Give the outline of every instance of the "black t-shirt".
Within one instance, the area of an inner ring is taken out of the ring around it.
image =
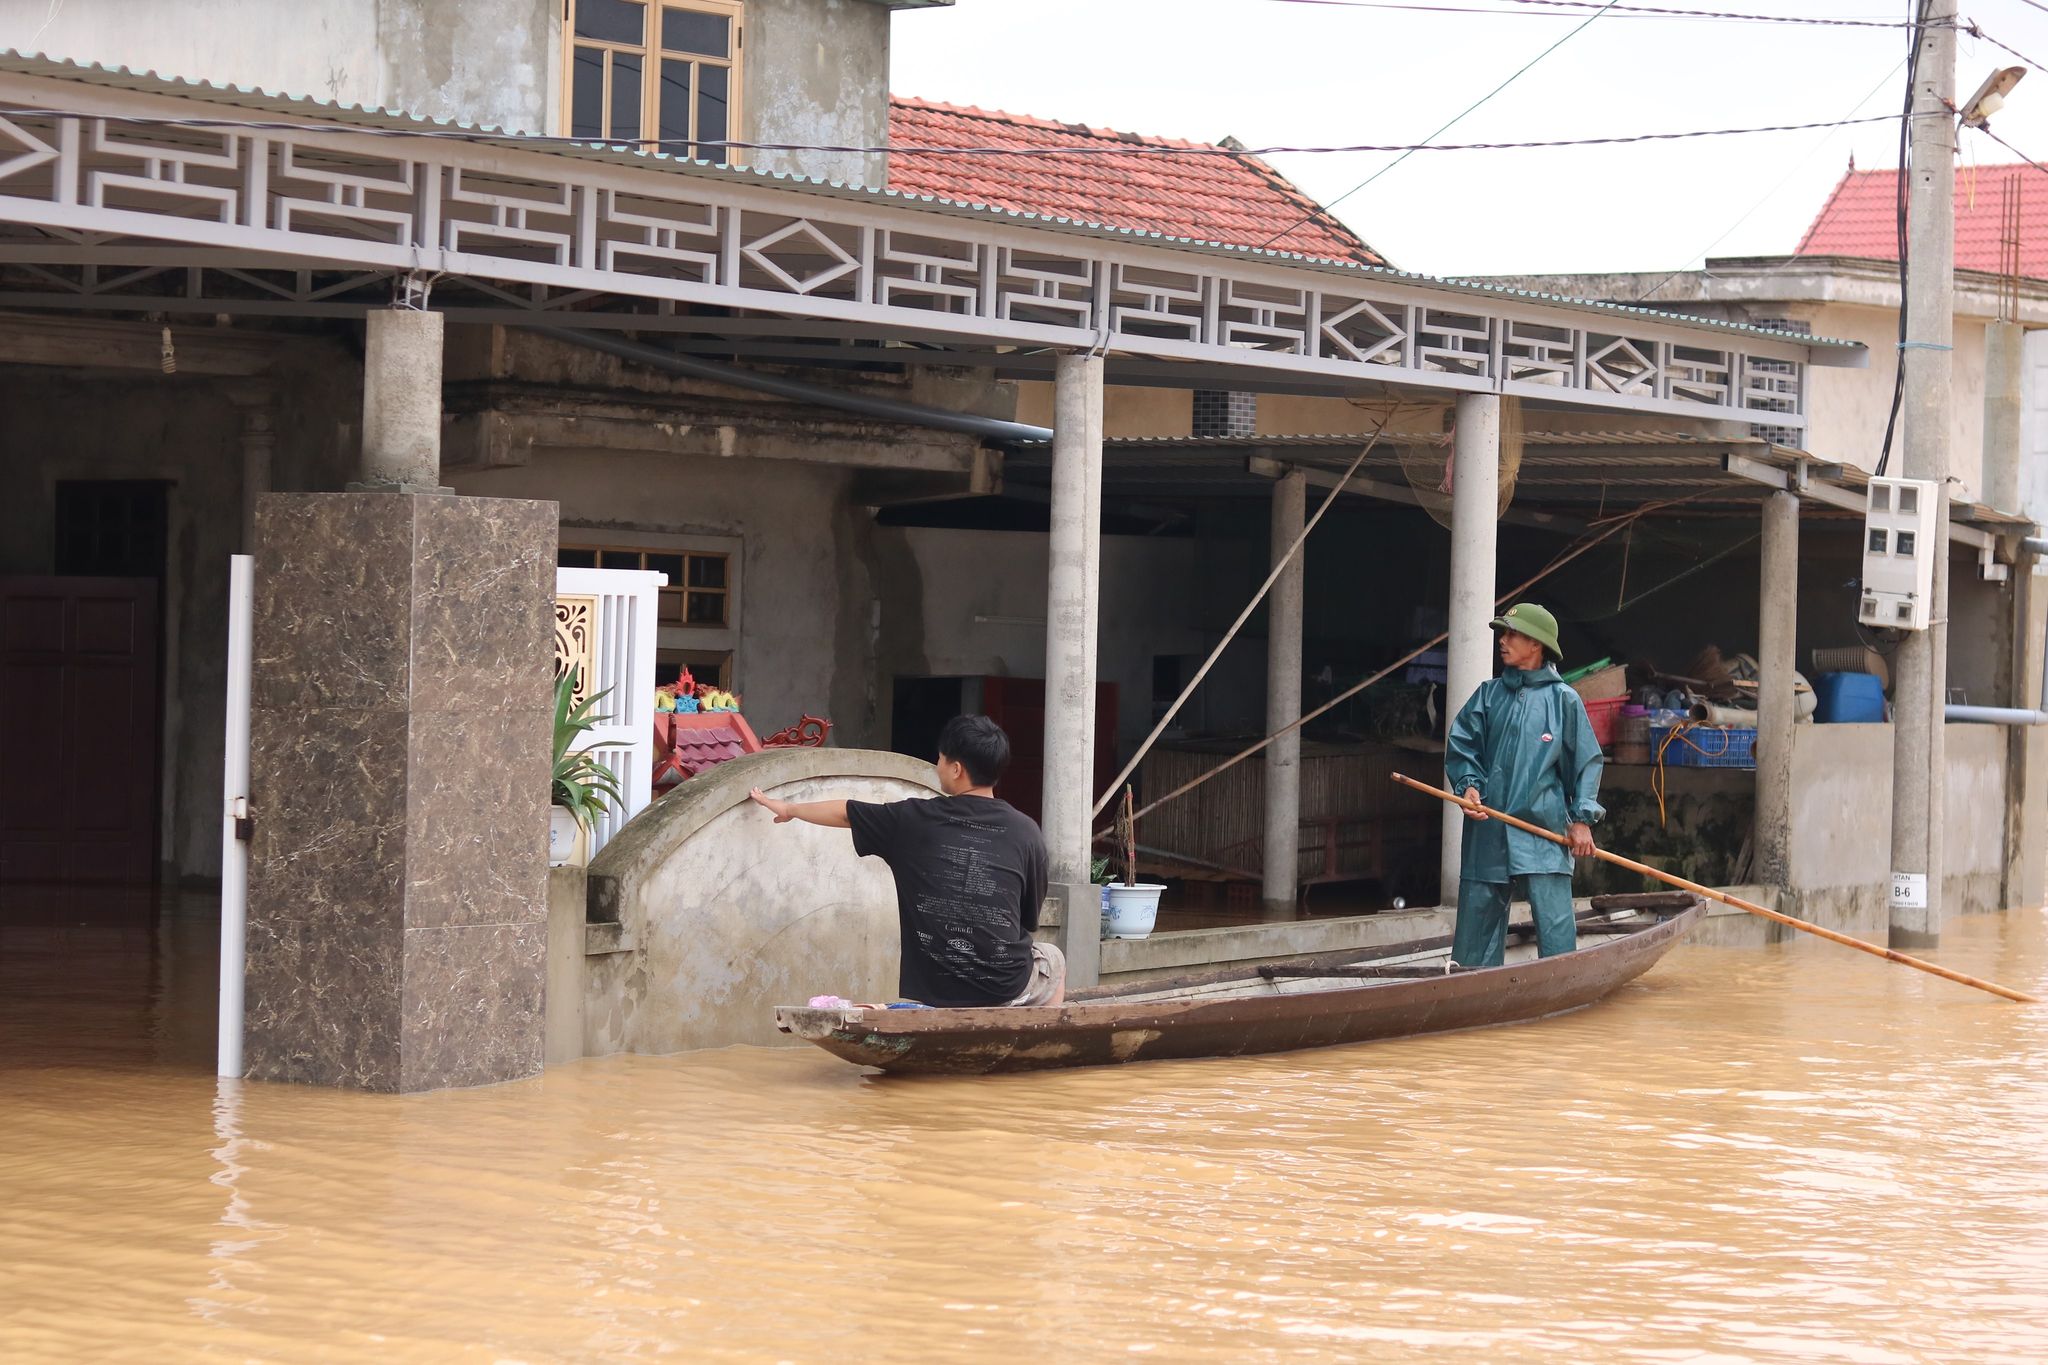
[[[1047,856],[1039,826],[1001,799],[957,795],[879,804],[847,801],[847,814],[857,854],[882,857],[893,873],[897,892],[902,944],[898,991],[904,998],[937,1007],[965,1007],[1007,1004],[1025,991],[1031,973],[1030,932],[1036,928],[1047,877]]]

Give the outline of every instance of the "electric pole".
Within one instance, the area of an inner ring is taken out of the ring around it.
[[[1899,358],[1903,371],[1901,476],[1935,483],[1933,574],[1928,630],[1905,632],[1894,659],[1894,755],[1891,855],[1890,942],[1900,947],[1937,943],[1943,924],[1944,831],[1946,786],[1944,711],[1946,696],[1949,525],[1948,516],[1952,409],[1956,0],[1928,0],[1917,37],[1908,174],[1908,253],[1904,294],[1908,325]]]

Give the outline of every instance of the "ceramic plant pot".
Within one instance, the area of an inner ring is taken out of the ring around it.
[[[587,832],[566,807],[550,806],[549,866],[586,866],[588,861],[588,841]]]
[[[1154,929],[1160,897],[1166,888],[1161,884],[1127,885],[1116,883],[1104,887],[1105,909],[1103,919],[1103,934],[1105,938],[1137,939],[1147,937]]]

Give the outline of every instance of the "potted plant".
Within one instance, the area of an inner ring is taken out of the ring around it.
[[[1138,869],[1133,809],[1134,791],[1127,785],[1116,831],[1124,858],[1124,879],[1121,883],[1113,882],[1104,887],[1103,937],[1141,939],[1148,936],[1155,926],[1159,900],[1165,888],[1164,884],[1141,883],[1137,880]]]
[[[592,714],[603,693],[579,703],[573,699],[579,673],[574,668],[557,680],[553,716],[553,762],[549,842],[549,865],[584,865],[588,859],[588,831],[592,821],[623,799],[615,777],[590,751],[569,751],[576,737],[610,719]]]

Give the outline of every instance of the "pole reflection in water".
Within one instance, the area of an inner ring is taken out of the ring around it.
[[[1922,1362],[2048,1360],[2048,1009],[2019,1007],[1819,943],[1754,950],[1686,948],[1605,1005],[1532,1025],[1247,1060],[1158,1064],[990,1079],[876,1080],[808,1048],[593,1060],[497,1088],[397,1098],[213,1080],[205,1031],[158,1019],[129,1047],[114,1036],[144,1006],[100,983],[134,982],[162,1008],[211,1010],[206,982],[165,981],[207,954],[190,943],[152,968],[32,973],[23,953],[0,955],[0,1096],[10,1159],[0,1176],[0,1358],[503,1360],[728,1359],[1266,1359]],[[2048,986],[2048,922],[2031,911],[1956,921],[1938,959],[2025,989]]]
[[[284,1230],[254,1218],[239,1181],[248,1171],[242,1159],[245,1154],[260,1157],[266,1146],[244,1136],[241,1130],[241,1101],[245,1082],[221,1077],[216,1082],[211,1112],[216,1143],[208,1153],[218,1167],[209,1178],[225,1198],[206,1256],[206,1290],[187,1300],[193,1312],[211,1322],[225,1325],[237,1308],[249,1308],[258,1296],[237,1287],[236,1273],[247,1266],[263,1243],[284,1234]]]

